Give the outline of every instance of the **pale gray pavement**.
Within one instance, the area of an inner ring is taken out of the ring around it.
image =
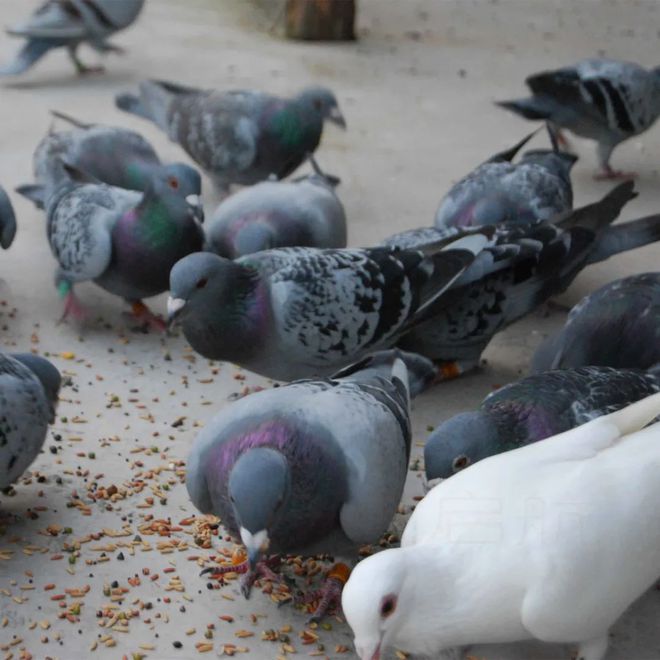
[[[259,590],[245,603],[234,585],[208,592],[193,556],[207,557],[210,551],[194,549],[189,526],[163,537],[148,535],[148,515],[177,522],[195,513],[180,482],[184,457],[197,429],[240,388],[267,383],[250,373],[238,381],[233,365],[212,365],[192,354],[182,339],[134,333],[122,317],[123,304],[90,285],[80,286],[80,295],[94,310],[92,321],[82,328],[57,323],[61,308],[53,287],[54,263],[46,242],[42,215],[13,195],[20,227],[13,249],[0,255],[2,345],[8,350],[33,348],[52,357],[73,383],[63,391],[58,420],[44,452],[32,468],[42,477],[17,485],[15,497],[0,496],[4,516],[18,516],[0,539],[0,647],[17,641],[7,653],[18,659],[22,647],[34,658],[150,658],[195,658],[199,641],[214,645],[205,657],[215,657],[227,642],[250,649],[238,657],[269,658],[287,654],[279,642],[260,641],[261,631],[291,625],[290,640],[300,656],[318,649],[301,643],[304,616],[287,605],[278,609]],[[437,204],[449,185],[490,154],[516,142],[531,126],[492,105],[493,100],[522,94],[525,74],[599,53],[658,65],[660,3],[625,0],[560,1],[360,0],[360,39],[356,44],[322,45],[288,43],[266,33],[278,17],[280,0],[258,4],[239,0],[150,0],[138,25],[115,40],[130,51],[125,57],[109,57],[106,76],[77,78],[63,52],[49,56],[32,72],[15,82],[0,84],[0,182],[9,189],[30,179],[32,149],[51,122],[47,111],[53,107],[87,120],[135,127],[153,139],[163,157],[179,159],[183,154],[152,126],[114,110],[113,95],[149,76],[217,88],[258,87],[285,94],[313,81],[335,88],[348,122],[348,133],[329,127],[317,157],[326,170],[341,176],[352,245],[372,243],[395,231],[431,223]],[[418,457],[429,426],[478,403],[488,391],[521,375],[540,337],[559,326],[564,314],[555,310],[547,317],[540,311],[499,336],[486,353],[488,363],[480,372],[426,394],[414,403],[415,452]],[[610,660],[651,660],[660,657],[660,592],[653,590],[615,627]],[[625,210],[625,219],[659,211],[658,170],[660,127],[616,150],[614,167],[640,171],[640,197]],[[660,247],[654,245],[588,269],[560,300],[569,304],[610,279],[658,267]],[[530,644],[473,649],[470,654],[484,660],[558,660],[570,657],[571,648]],[[575,142],[582,158],[573,171],[578,204],[604,194],[608,185],[591,181],[596,165],[592,144]],[[102,587],[115,581],[129,589],[119,609],[139,612],[126,626],[100,627],[97,611],[112,601]],[[317,630],[328,657],[353,657],[347,627],[331,619],[333,631]],[[1,24],[21,18],[35,1],[1,0]],[[127,499],[92,502],[87,491],[93,482],[106,489],[115,484]],[[80,545],[71,564],[66,545],[104,530],[123,530],[126,537],[103,536]],[[403,506],[409,508],[422,486],[418,473],[412,472]],[[1,37],[0,60],[8,59],[19,43]],[[67,506],[76,492],[91,514]],[[210,212],[216,200],[208,185],[205,198]],[[190,546],[181,550],[156,544],[169,541]],[[100,635],[111,635],[111,640],[89,650]],[[64,588],[90,589],[79,599]],[[155,311],[164,312],[164,297],[152,301]],[[203,637],[208,624],[214,624],[213,639]],[[240,629],[255,633],[253,637],[237,638]],[[219,619],[220,614],[234,617],[233,624]],[[152,549],[134,541],[137,533]],[[137,573],[142,584],[127,583]]]

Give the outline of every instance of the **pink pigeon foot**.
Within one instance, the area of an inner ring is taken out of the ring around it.
[[[251,571],[248,559],[238,563],[209,567],[200,572],[200,576],[205,575],[215,578],[221,577],[228,573],[235,573],[242,574],[241,585],[241,591],[245,598],[249,598],[252,587],[258,579],[263,579],[273,583],[289,587],[284,578],[276,573],[271,569],[281,564],[281,560],[278,556],[274,556],[258,561],[253,571]]]
[[[319,590],[306,593],[300,598],[295,600],[296,604],[300,604],[309,606],[313,603],[317,603],[315,608],[308,619],[308,623],[318,622],[325,616],[341,608],[341,597],[344,586],[348,580],[350,573],[350,569],[346,564],[338,563],[332,566],[328,573],[323,587]]]
[[[167,324],[160,316],[156,315],[141,301],[138,301],[131,304],[131,309],[132,317],[138,321],[141,325],[154,330],[159,333],[164,333],[167,329]]]
[[[64,306],[63,313],[58,323],[64,322],[67,318],[71,317],[76,321],[81,322],[85,320],[88,315],[85,308],[77,297],[72,289],[64,296]]]
[[[555,136],[557,140],[558,145],[567,150],[572,150],[572,146],[571,143],[566,136],[564,132],[559,129],[556,129]]]
[[[639,174],[635,172],[629,172],[614,170],[610,168],[607,168],[599,172],[594,175],[594,179],[599,181],[627,180],[636,178]]]

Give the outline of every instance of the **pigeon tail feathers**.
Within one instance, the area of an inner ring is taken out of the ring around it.
[[[590,253],[588,264],[592,264],[603,261],[616,254],[638,248],[660,240],[660,213],[606,228],[598,239],[594,250]]]
[[[506,101],[499,101],[495,102],[496,105],[513,112],[529,120],[546,120],[550,118],[552,114],[552,110],[542,100],[534,98],[525,98]]]
[[[29,69],[49,51],[53,46],[52,42],[44,39],[29,39],[11,62],[3,67],[0,67],[0,77],[18,75],[23,73]]]

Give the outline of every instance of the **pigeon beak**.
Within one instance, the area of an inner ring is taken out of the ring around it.
[[[240,531],[240,536],[247,550],[249,567],[251,571],[255,570],[257,564],[263,555],[267,551],[270,544],[270,540],[268,536],[267,530],[263,529],[253,534],[245,528],[241,526]]]
[[[381,660],[381,640],[375,646],[371,645],[366,645],[356,644],[356,648],[357,654],[361,660]]]
[[[254,572],[259,561],[261,557],[261,551],[257,548],[253,548],[248,551],[248,562],[250,571]]]
[[[168,318],[167,323],[168,327],[171,327],[182,310],[186,304],[186,300],[179,298],[174,298],[170,296],[167,301],[167,310]]]
[[[195,194],[191,194],[186,197],[186,201],[191,208],[194,219],[201,224],[203,224],[205,217],[203,206],[200,196]]]
[[[338,126],[344,130],[347,128],[345,120],[338,106],[333,106],[330,110],[328,117],[328,120]]]

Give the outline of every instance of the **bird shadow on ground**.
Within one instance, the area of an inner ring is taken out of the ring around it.
[[[79,75],[74,72],[64,73],[54,76],[49,72],[48,77],[27,79],[6,80],[2,82],[2,87],[13,90],[21,90],[56,89],[60,91],[68,91],[83,87],[88,91],[95,88],[102,89],[118,85],[132,84],[136,79],[134,73],[128,69],[122,71],[114,69],[103,72]]]

